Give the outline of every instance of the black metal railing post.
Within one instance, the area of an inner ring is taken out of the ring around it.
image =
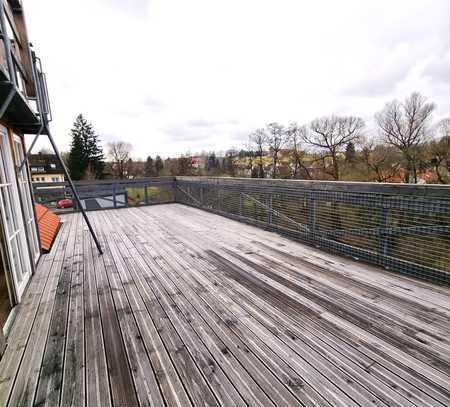
[[[308,208],[309,228],[312,241],[313,240],[315,240],[316,234],[317,211],[317,200],[314,191],[309,191],[308,195],[308,199],[307,208]]]
[[[269,194],[267,200],[268,211],[267,216],[267,221],[270,226],[273,222],[273,199],[272,194]]]
[[[117,203],[116,188],[116,184],[115,181],[112,188],[113,196],[113,207],[116,208],[117,208]]]
[[[379,250],[378,248],[379,254],[380,254],[384,256],[389,256],[390,238],[388,234],[389,233],[384,232],[384,233],[381,231],[378,240],[379,238]],[[390,211],[389,207],[384,207],[381,209],[380,218],[380,226],[381,230],[388,228]]]

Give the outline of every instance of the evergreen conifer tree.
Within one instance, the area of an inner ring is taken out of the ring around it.
[[[144,172],[145,172],[145,176],[150,177],[155,175],[155,171],[154,162],[153,158],[150,156],[148,156],[146,160]]]
[[[156,176],[159,176],[164,166],[163,162],[160,156],[158,155],[155,160],[155,172]]]
[[[356,157],[356,153],[355,144],[351,141],[347,144],[345,152],[345,158],[346,162],[351,163],[352,163],[355,161]]]
[[[97,135],[96,135],[92,125],[81,114],[77,116],[71,131],[72,141],[68,161],[69,169],[71,176],[74,180],[78,180],[82,179],[86,172],[90,172],[97,178],[102,178],[104,167],[104,158],[102,149]]]

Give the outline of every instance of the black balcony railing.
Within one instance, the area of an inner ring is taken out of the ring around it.
[[[450,186],[331,182],[192,177],[161,177],[134,180],[77,182],[77,186],[84,210],[107,209],[175,202],[186,204],[278,233],[326,251],[348,256],[392,270],[433,282],[449,285],[450,281]],[[58,199],[71,196],[71,190],[63,183],[34,183],[34,190],[37,201],[57,210],[56,204]],[[67,208],[58,211],[69,212],[77,208]]]
[[[175,177],[158,177],[156,178],[145,178],[134,180],[81,181],[75,182],[76,189],[80,198],[81,204],[86,211],[112,209],[174,202],[175,196]],[[33,185],[34,194],[36,202],[44,205],[58,213],[68,213],[76,211],[80,209],[77,204],[69,184],[62,182],[35,182]],[[66,198],[71,199],[73,206],[62,205],[57,203]]]

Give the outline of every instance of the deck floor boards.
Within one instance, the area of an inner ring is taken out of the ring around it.
[[[156,206],[92,212],[88,213],[104,249],[104,256],[99,256],[80,214],[64,215],[62,228],[51,252],[43,257],[31,281],[9,337],[6,352],[0,362],[0,406],[36,405],[43,406],[333,406],[450,406],[450,289],[429,284],[314,249],[265,231],[187,206],[171,204]]]

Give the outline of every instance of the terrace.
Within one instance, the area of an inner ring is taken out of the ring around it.
[[[319,406],[447,406],[450,402],[449,247],[450,207],[448,189],[441,187],[396,186],[350,183],[315,183],[288,181],[180,178],[164,178],[127,182],[78,185],[84,206],[94,210],[88,214],[105,253],[100,256],[79,212],[62,214],[63,224],[50,252],[42,257],[36,274],[32,279],[9,338],[10,343],[0,364],[0,405],[174,406],[204,405]],[[39,184],[36,196],[50,204],[58,192]]]

